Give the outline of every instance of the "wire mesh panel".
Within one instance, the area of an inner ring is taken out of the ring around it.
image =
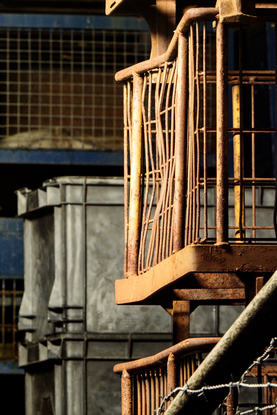
[[[18,317],[19,309],[21,301],[23,294],[23,286],[24,282],[20,279],[13,279],[9,280],[1,279],[0,301],[1,305],[0,338],[1,339],[0,346],[0,360],[18,360],[17,331]]]
[[[122,150],[122,135],[121,131],[122,119],[122,88],[114,82],[114,72],[123,67],[148,57],[149,51],[148,35],[141,31],[127,31],[84,29],[48,29],[2,28],[0,38],[0,115],[1,119],[0,138],[0,148],[78,149],[85,150]]]
[[[263,99],[263,104],[269,113],[273,109],[271,100],[275,93],[275,72],[269,69],[265,70],[248,70],[241,67],[236,70],[228,70],[229,97],[229,226],[228,241],[271,241],[275,238],[273,217],[274,193],[274,187],[273,168],[261,168],[260,150],[274,159],[275,135],[271,117],[265,117],[258,110],[261,95]],[[197,24],[191,27],[189,37],[189,112],[187,166],[188,170],[187,183],[187,192],[185,245],[207,241],[216,242],[216,203],[220,203],[216,198],[216,163],[226,163],[226,160],[216,159],[217,138],[216,133],[216,117],[210,114],[216,114],[217,105],[216,94],[216,61],[212,62],[212,67],[208,71],[206,24],[201,28]],[[236,47],[229,51],[229,58],[234,54],[233,60],[241,62],[241,56],[249,46],[243,42],[244,36],[242,30],[230,31],[229,36],[236,39]],[[216,39],[215,35],[209,37],[209,43],[214,45],[211,49],[215,49]],[[259,199],[258,195],[260,191],[268,196],[265,206],[263,198]],[[272,159],[263,163],[272,166]],[[268,209],[269,217],[265,213],[264,208]],[[271,148],[267,153],[265,148]]]
[[[148,269],[172,253],[172,222],[173,200],[174,166],[174,139],[176,80],[177,73],[175,61],[173,64],[166,64],[157,70],[149,71],[144,78],[142,96],[142,112],[144,139],[143,145],[144,155],[144,196],[141,223],[141,241],[139,253],[139,269]],[[127,107],[125,113],[126,127],[130,132],[130,113],[131,109]],[[132,93],[132,84],[130,81],[125,89],[129,98]],[[128,149],[132,148],[131,134],[129,136]]]

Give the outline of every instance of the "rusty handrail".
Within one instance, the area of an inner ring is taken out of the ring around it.
[[[214,8],[193,8],[186,11],[183,16],[175,31],[171,41],[166,52],[159,56],[136,64],[130,67],[124,69],[116,73],[115,78],[116,81],[126,81],[135,74],[138,75],[162,65],[166,62],[172,61],[176,57],[177,53],[178,38],[180,34],[185,34],[192,22],[200,20],[204,18],[206,20],[214,20],[218,13],[218,9]]]
[[[166,364],[168,359],[169,355],[172,354],[176,357],[182,357],[189,354],[194,353],[206,351],[210,351],[212,347],[216,345],[220,339],[220,337],[210,337],[204,338],[190,338],[183,341],[179,343],[152,356],[136,360],[118,364],[114,366],[114,372],[118,374],[122,374],[125,369],[129,374],[133,374],[160,366]]]

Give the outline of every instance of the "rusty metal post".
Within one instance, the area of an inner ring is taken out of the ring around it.
[[[235,415],[238,402],[238,391],[233,389],[229,394],[226,399],[226,415]]]
[[[205,385],[229,384],[232,380],[238,380],[249,366],[258,356],[262,354],[265,348],[276,334],[275,325],[271,323],[277,314],[277,270],[270,279],[259,292],[234,323],[202,363],[192,375],[187,384],[190,389],[199,390]],[[223,389],[214,389],[209,391],[205,391],[205,396],[200,397],[196,394],[179,393],[165,413],[165,415],[179,415],[186,414],[201,415],[204,413],[207,415],[211,414],[228,393],[228,387]]]
[[[173,344],[176,344],[188,338],[189,336],[189,332],[190,310],[190,301],[173,301]]]
[[[178,42],[178,76],[177,83],[176,106],[176,125],[175,148],[175,161],[176,165],[175,170],[175,182],[174,205],[173,228],[173,254],[184,247],[185,195],[186,154],[186,147],[187,113],[187,91],[188,87],[187,83],[188,71],[188,41],[187,36],[180,34]]]
[[[133,94],[132,117],[132,123],[130,160],[131,166],[130,189],[129,220],[128,253],[127,276],[133,275],[137,275],[138,271],[139,232],[140,228],[141,193],[141,182],[142,160],[142,98],[143,78],[137,75],[134,75],[133,82]]]
[[[167,366],[167,393],[170,394],[177,386],[177,368],[175,360],[175,357],[173,353],[170,353],[168,357]]]
[[[124,369],[121,376],[121,388],[122,408],[122,415],[132,415],[132,384],[131,377],[128,372]]]
[[[217,55],[216,74],[217,115],[217,199],[217,207],[216,218],[217,222],[216,235],[216,240],[217,244],[228,243],[228,38],[227,26],[219,22],[217,25],[216,40],[216,51]]]
[[[125,244],[124,251],[124,275],[126,278],[128,271],[128,228],[129,214],[128,216],[129,208],[129,162],[128,158],[129,152],[129,144],[130,146],[129,137],[128,114],[130,102],[129,103],[130,86],[130,82],[124,84],[123,95],[123,107],[124,113],[123,111],[124,121],[124,240]]]

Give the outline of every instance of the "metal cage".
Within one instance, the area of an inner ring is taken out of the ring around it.
[[[125,271],[127,276],[142,274],[183,248],[195,245],[236,243],[271,244],[276,242],[276,222],[274,218],[275,180],[274,168],[275,162],[275,69],[269,66],[264,69],[245,69],[240,62],[247,46],[243,43],[244,33],[242,28],[230,28],[217,20],[218,10],[210,8],[206,9],[190,9],[184,16],[176,30],[167,52],[162,56],[141,63],[118,73],[117,80],[124,81],[125,172],[126,230],[126,258]],[[258,108],[260,99],[268,110],[268,117],[261,119]],[[260,154],[263,147],[268,147],[267,160],[262,160]],[[260,164],[268,164],[268,168],[262,169]],[[265,215],[260,215],[263,209],[269,212]]]

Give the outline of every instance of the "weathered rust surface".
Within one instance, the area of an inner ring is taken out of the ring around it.
[[[173,301],[173,343],[176,344],[183,340],[187,338],[189,338],[189,333],[190,311],[190,301],[186,301],[183,299],[177,301]]]
[[[174,354],[171,352],[168,357],[167,364],[167,392],[168,394],[172,392],[177,386],[178,385],[177,378],[178,380],[177,371],[177,367]]]
[[[157,354],[153,356],[148,357],[133,361],[118,364],[114,366],[114,372],[118,374],[122,374],[125,369],[129,374],[134,374],[139,372],[148,370],[160,367],[167,364],[168,357],[171,353],[177,358],[179,358],[193,353],[202,352],[208,352],[219,342],[220,338],[218,337],[210,337],[206,338],[193,338],[187,339]]]
[[[226,415],[235,415],[238,402],[238,391],[233,389],[232,389],[226,399]]]
[[[190,281],[186,280],[186,286],[189,288],[200,288],[213,289],[222,288],[226,289],[230,288],[234,289],[235,288],[244,288],[244,284],[241,280],[236,274],[232,273],[207,273],[201,272],[203,273],[193,273],[190,278]]]
[[[121,377],[121,388],[122,408],[122,415],[132,415],[132,384],[131,377],[127,371],[123,370]]]
[[[224,289],[220,288],[214,289],[206,289],[200,288],[202,289],[173,289],[174,297],[180,300],[194,301],[198,301],[225,300],[245,300],[245,288],[233,289]]]
[[[231,273],[240,274],[249,273],[255,275],[267,273],[273,273],[277,268],[277,245],[255,244],[250,244],[202,245],[189,245],[160,263],[141,276],[132,276],[127,279],[121,280],[117,280],[115,284],[115,298],[117,304],[128,304],[143,303],[145,300],[149,305],[153,296],[162,290],[177,282],[182,282],[182,288],[186,288],[186,278],[192,273],[202,273],[204,269],[208,273]],[[154,304],[158,304],[155,298]]]

